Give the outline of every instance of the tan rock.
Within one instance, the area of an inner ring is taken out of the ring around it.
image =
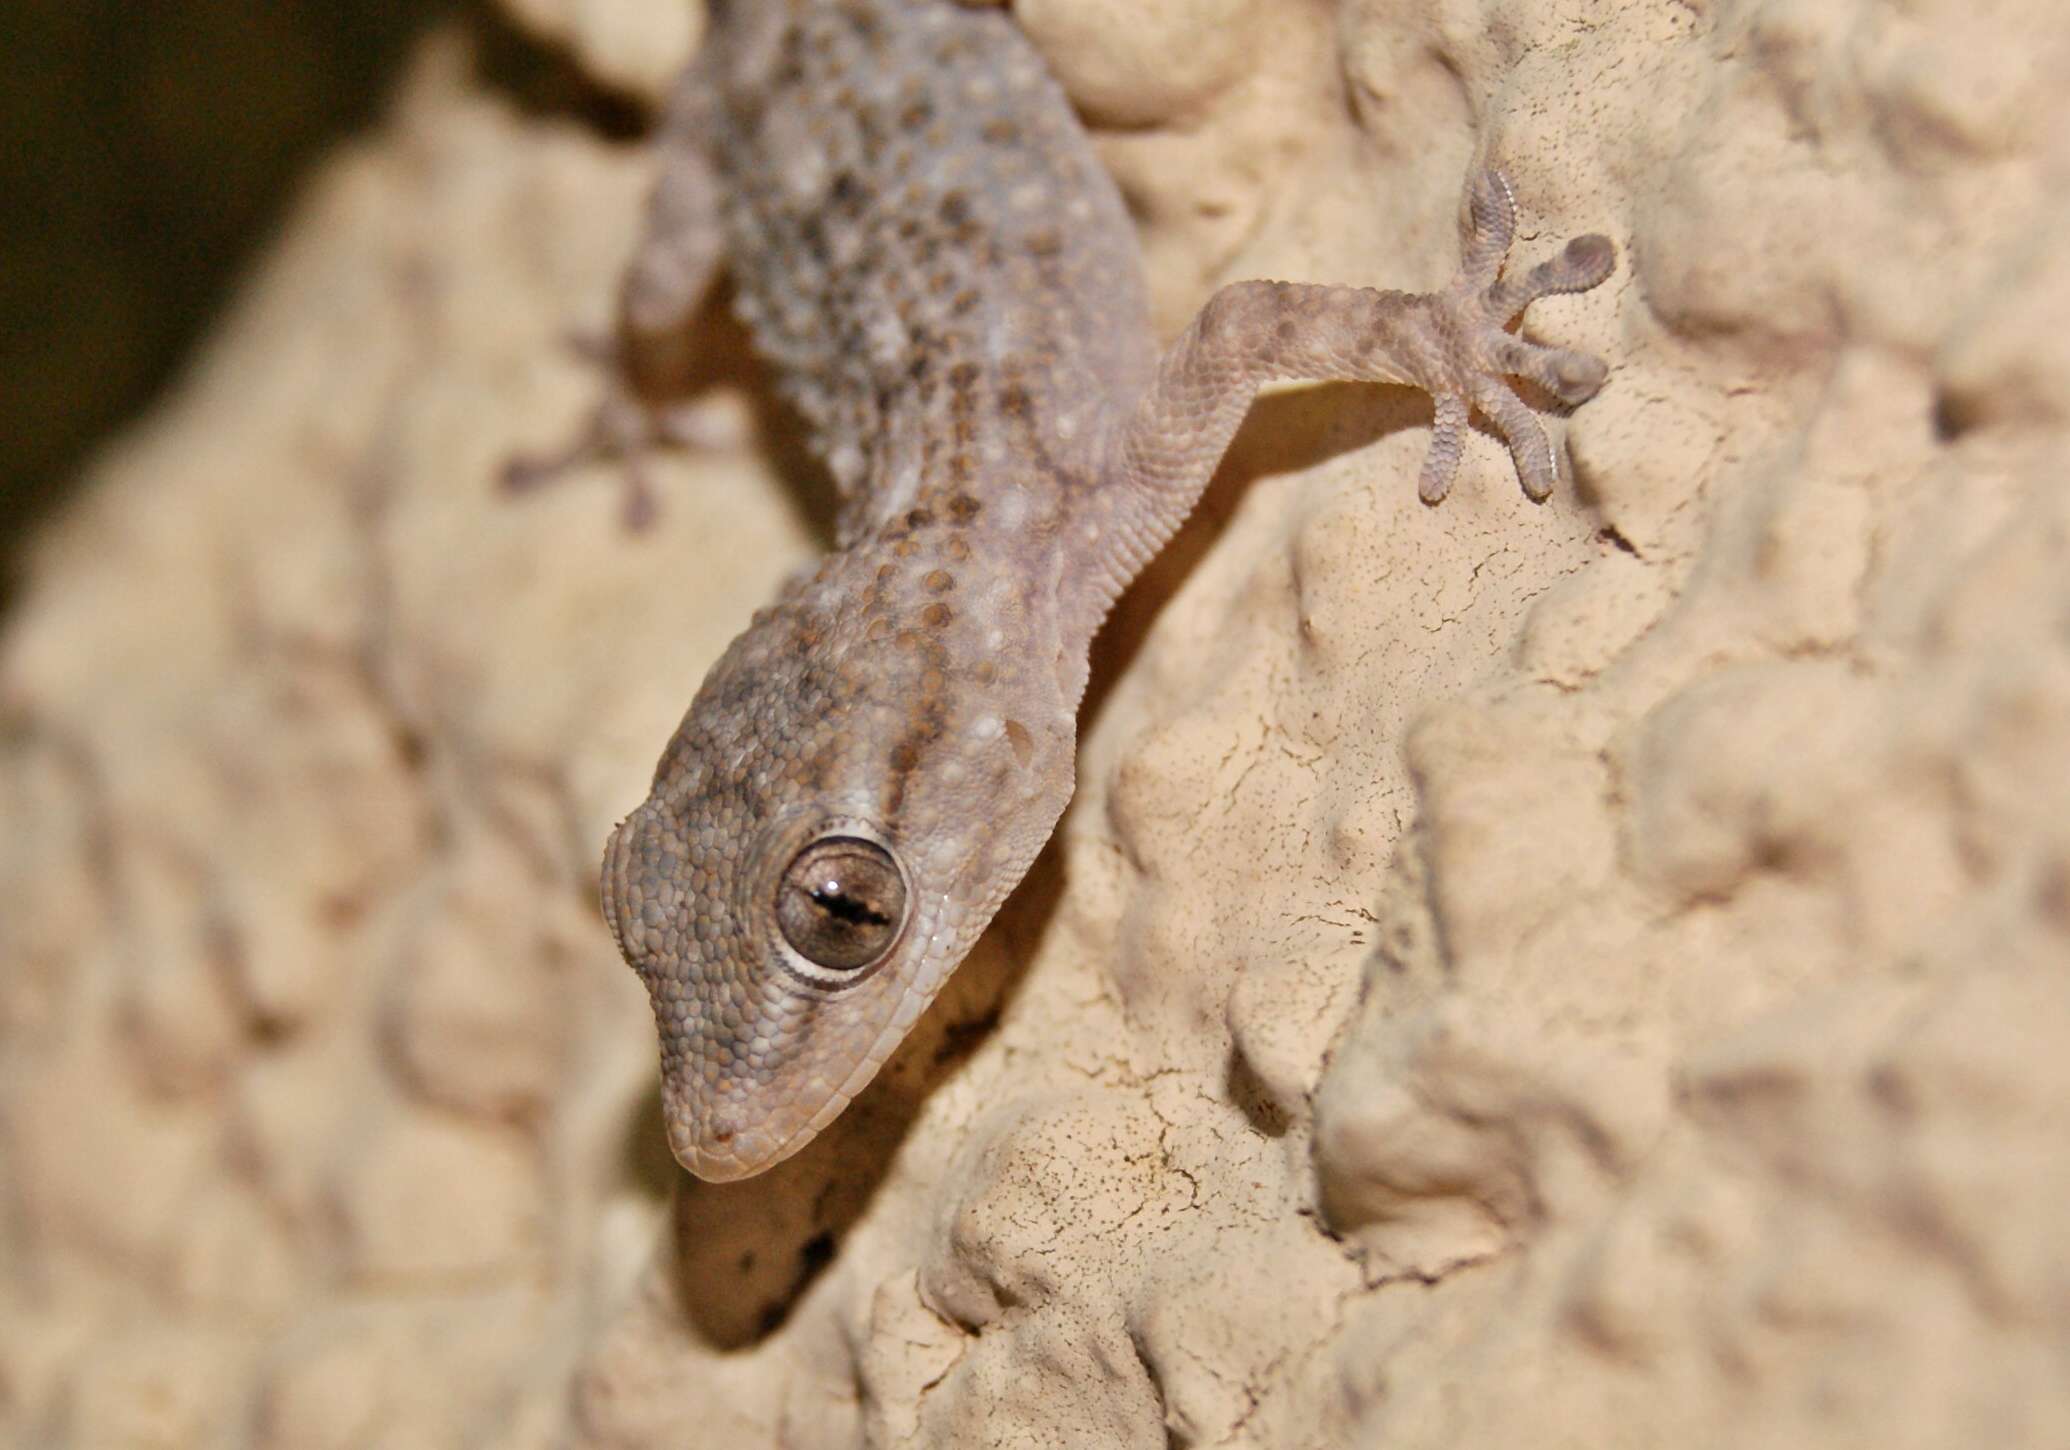
[[[556,338],[605,321],[648,168],[564,124],[517,119],[435,46],[388,123],[325,171],[196,371],[38,541],[0,647],[1,1271],[37,1294],[0,1312],[0,1424],[67,1445],[264,1444],[1555,1446],[2055,1447],[2070,1438],[2070,1122],[2070,507],[2062,483],[2070,41],[2051,0],[1871,7],[1813,0],[1731,6],[1024,1],[1013,8],[1090,116],[1143,228],[1159,319],[1175,329],[1219,281],[1258,275],[1424,286],[1450,271],[1458,180],[1481,157],[1509,167],[1525,210],[1523,247],[1597,228],[1620,245],[1615,280],[1534,310],[1529,330],[1609,357],[1611,384],[1566,426],[1577,487],[1532,509],[1484,436],[1442,509],[1412,497],[1427,412],[1384,389],[1296,389],[1262,402],[1198,516],[1122,606],[1100,646],[1074,804],[1051,851],[882,1079],[814,1148],[761,1180],[687,1187],[658,1154],[650,1022],[594,915],[595,859],[710,660],[815,539],[767,444],[667,459],[657,529],[629,538],[605,477],[511,504],[491,490],[502,461],[565,435],[597,384]],[[610,82],[654,93],[696,21],[674,3],[512,0]]]
[[[405,933],[402,955],[393,972],[396,995],[386,1014],[396,1075],[427,1101],[486,1118],[530,1117],[545,1109],[554,1095],[570,1047],[569,964],[542,933],[525,899],[536,889],[527,879],[522,859],[487,840],[476,848],[463,848],[444,882],[421,903]]]
[[[132,1328],[100,1337],[75,1361],[61,1420],[62,1432],[70,1443],[120,1450],[177,1450],[218,1441],[232,1432],[247,1346],[231,1337],[196,1326]]]
[[[367,1287],[494,1283],[533,1269],[541,1247],[544,1206],[536,1156],[511,1132],[494,1133],[429,1112],[382,1114],[366,1128],[364,1142],[338,1157],[331,1197],[345,1273]]]
[[[269,1349],[250,1421],[251,1443],[266,1450],[326,1450],[334,1445],[399,1450],[412,1445],[459,1445],[484,1439],[521,1450],[540,1445],[532,1388],[507,1383],[502,1371],[547,1329],[537,1294],[522,1289],[464,1298],[439,1297],[384,1299],[342,1308]]]

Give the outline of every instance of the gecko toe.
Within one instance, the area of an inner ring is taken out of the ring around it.
[[[1505,278],[1486,288],[1483,305],[1490,316],[1504,323],[1518,315],[1533,302],[1548,296],[1579,293],[1599,286],[1615,269],[1615,247],[1605,235],[1589,234],[1572,239],[1558,256],[1539,263],[1523,275]]]
[[[1563,403],[1572,406],[1587,401],[1598,392],[1607,378],[1607,365],[1599,358],[1592,355],[1563,350],[1553,350],[1546,358],[1544,368],[1531,376]]]
[[[1433,505],[1440,503],[1448,494],[1462,454],[1464,434],[1469,420],[1469,407],[1465,399],[1453,396],[1442,396],[1437,399],[1432,439],[1419,476],[1418,494],[1423,503]]]
[[[1505,383],[1496,378],[1485,378],[1475,387],[1473,401],[1507,441],[1522,489],[1533,502],[1543,502],[1551,495],[1560,473],[1557,453],[1537,417]]]
[[[1465,196],[1461,233],[1462,253],[1461,276],[1472,290],[1484,290],[1495,283],[1515,235],[1515,206],[1510,185],[1500,171],[1485,168],[1470,179]]]
[[[1562,291],[1586,291],[1606,280],[1615,269],[1616,247],[1606,235],[1590,233],[1570,240],[1558,262],[1549,265],[1561,272]]]

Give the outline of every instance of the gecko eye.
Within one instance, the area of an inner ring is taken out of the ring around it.
[[[786,940],[805,960],[830,970],[848,972],[869,965],[883,955],[897,937],[905,915],[906,891],[903,877],[891,855],[876,843],[855,837],[830,836],[811,843],[794,858],[781,879],[776,905],[777,920]]]

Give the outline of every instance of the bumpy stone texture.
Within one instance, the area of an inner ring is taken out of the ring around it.
[[[694,45],[702,14],[698,6],[654,0],[503,0],[502,9],[529,32],[576,55],[588,74],[604,84],[658,105]]]
[[[722,1445],[2057,1446],[2070,1421],[2070,498],[2061,463],[2070,413],[2070,39],[2047,0],[2000,4],[1412,5],[1024,0],[1015,9],[1092,116],[1143,225],[1161,317],[1178,326],[1215,281],[1254,275],[1427,287],[1449,273],[1458,180],[1477,155],[1502,159],[1538,235],[1608,231],[1629,265],[1598,294],[1543,305],[1534,329],[1613,360],[1612,383],[1570,426],[1579,495],[1530,508],[1486,437],[1442,509],[1413,498],[1426,412],[1379,388],[1291,390],[1262,402],[1201,515],[1124,603],[1101,648],[1075,804],[1054,847],[876,1087],[801,1157],[743,1184],[661,1186],[649,1023],[590,906],[597,849],[713,655],[810,545],[791,490],[751,452],[673,460],[658,531],[628,539],[601,485],[500,504],[486,487],[498,459],[573,422],[594,382],[552,339],[567,321],[601,321],[643,182],[638,159],[503,111],[434,56],[386,131],[334,167],[186,390],[101,462],[82,503],[45,538],[0,652],[0,1226],[0,1439],[61,1445]]]

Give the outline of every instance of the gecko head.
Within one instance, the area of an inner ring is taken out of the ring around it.
[[[650,796],[613,834],[603,867],[603,909],[622,953],[647,984],[661,1041],[663,1109],[672,1153],[699,1178],[728,1181],[761,1172],[805,1146],[868,1083],[928,1005],[1040,849],[1070,792],[1072,722],[1068,709],[1050,712],[1041,730],[996,713],[993,691],[950,691],[942,668],[917,644],[849,638],[780,610],[765,614],[713,669],[663,759]]]

